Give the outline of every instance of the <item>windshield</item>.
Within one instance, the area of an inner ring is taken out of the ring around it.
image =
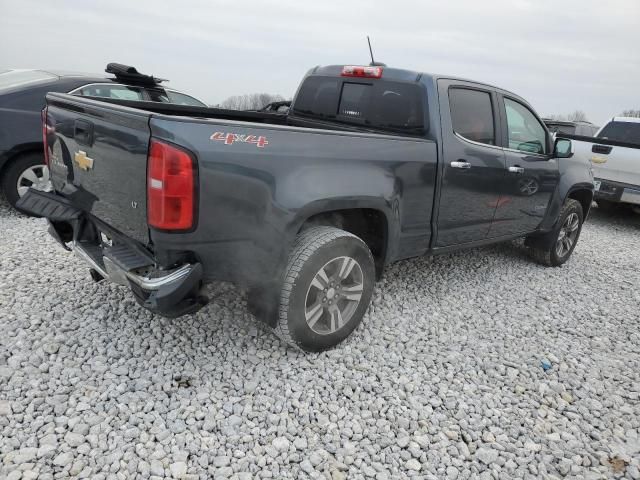
[[[30,83],[45,81],[57,78],[56,76],[42,71],[28,70],[30,71],[12,71],[0,73],[0,91]]]
[[[207,107],[207,105],[192,97],[175,91],[160,89],[146,89],[152,101],[156,102],[167,103],[190,106]]]
[[[207,105],[196,99],[188,95],[173,91],[167,91],[170,102],[175,104],[193,106],[206,107]]]
[[[640,144],[640,122],[612,121],[606,125],[598,135],[598,138],[608,139],[611,140],[629,143]]]

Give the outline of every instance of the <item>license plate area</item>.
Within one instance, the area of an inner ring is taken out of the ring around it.
[[[621,197],[621,201],[627,203],[639,205],[640,203],[640,190],[625,188],[623,192]]]

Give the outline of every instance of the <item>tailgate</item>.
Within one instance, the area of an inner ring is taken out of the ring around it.
[[[92,214],[124,234],[143,243],[148,243],[148,232],[146,210],[146,185],[147,153],[150,137],[149,122],[150,112],[65,94],[49,93],[47,97],[47,141],[50,157],[49,162],[51,179],[55,190],[72,201],[74,205]]]

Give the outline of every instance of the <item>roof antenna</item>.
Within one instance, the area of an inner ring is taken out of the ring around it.
[[[386,64],[379,62],[375,62],[372,50],[372,48],[369,35],[367,38],[371,59],[370,67],[371,66],[386,66]]]

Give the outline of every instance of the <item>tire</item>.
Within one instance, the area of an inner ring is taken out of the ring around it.
[[[578,241],[581,231],[584,219],[582,205],[576,200],[568,198],[561,210],[555,229],[545,235],[535,238],[530,247],[530,251],[533,258],[538,262],[546,266],[557,267],[565,263],[570,257]],[[562,248],[558,247],[560,242],[563,242]]]
[[[30,169],[35,173],[39,180],[45,181],[43,176],[46,176],[46,181],[48,181],[48,171],[44,163],[44,159],[42,154],[34,152],[20,156],[11,160],[5,171],[1,181],[2,191],[6,199],[11,206],[22,213],[29,215],[27,212],[23,211],[15,206],[21,195],[18,190],[18,182],[22,175]],[[39,189],[40,182],[35,184],[24,176],[21,182],[23,187],[28,187],[34,184]],[[48,188],[43,186],[42,188]]]
[[[360,323],[371,301],[375,280],[375,268],[373,256],[365,243],[355,235],[333,227],[313,227],[299,234],[290,253],[279,298],[278,317],[275,329],[278,336],[289,344],[305,351],[320,351],[333,347],[349,336]]]

